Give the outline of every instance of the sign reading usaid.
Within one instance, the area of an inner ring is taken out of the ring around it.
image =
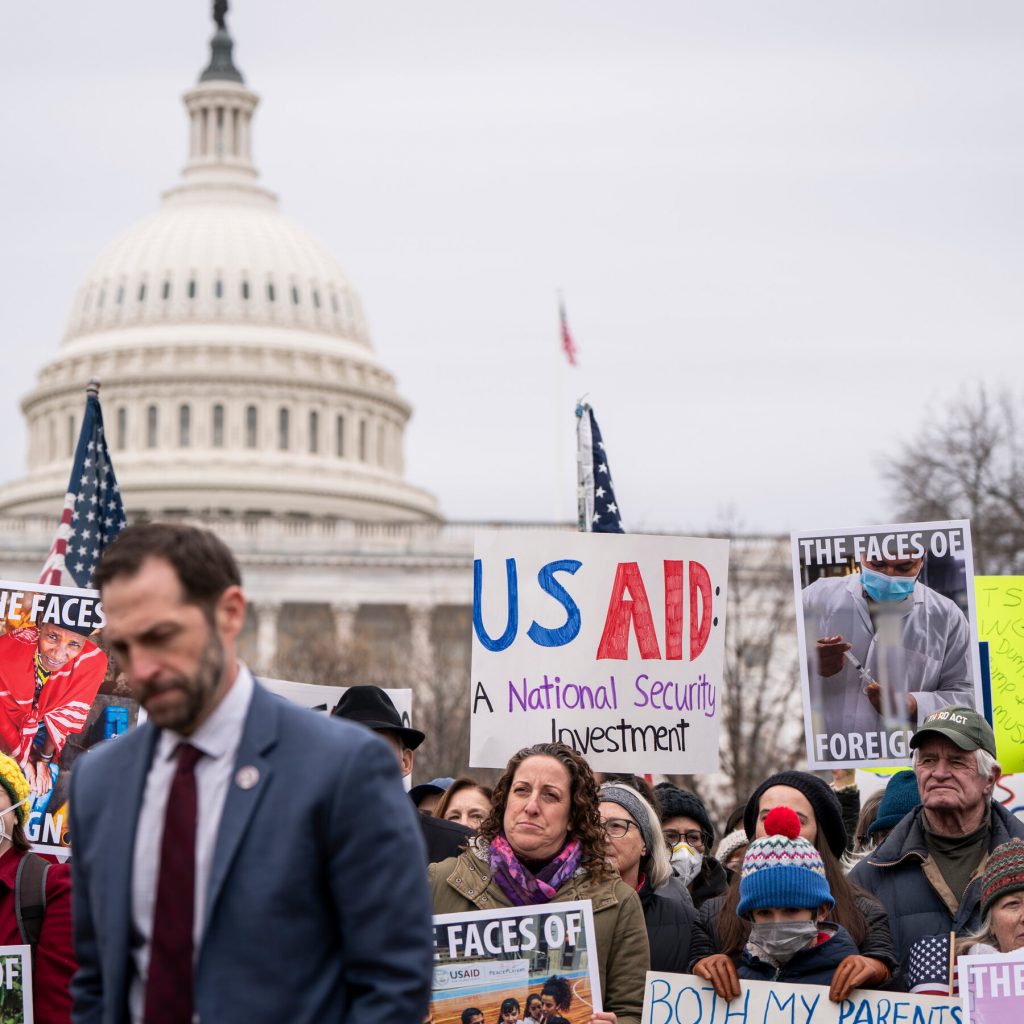
[[[729,542],[715,539],[536,531],[479,531],[475,537],[470,766],[501,768],[519,748],[542,742],[562,742],[583,755],[596,770],[633,772],[713,772],[718,766],[719,704],[723,673]]]

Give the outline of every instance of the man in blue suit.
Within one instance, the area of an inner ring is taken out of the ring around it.
[[[262,689],[236,655],[246,613],[238,568],[229,550],[209,532],[181,525],[147,524],[128,528],[107,550],[95,573],[106,616],[105,639],[149,719],[140,729],[94,749],[76,763],[70,795],[75,939],[80,968],[72,984],[75,1022],[112,1024],[315,1024],[415,1024],[427,1015],[431,977],[431,914],[417,814],[402,790],[394,755],[368,730],[295,707]]]

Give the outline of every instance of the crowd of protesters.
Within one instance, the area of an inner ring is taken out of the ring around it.
[[[96,574],[107,614],[107,640],[150,721],[82,758],[72,783],[72,868],[53,865],[36,878],[23,827],[30,786],[15,759],[0,755],[0,912],[7,943],[28,942],[34,961],[35,1020],[159,1024],[277,1020],[413,1024],[426,1018],[432,975],[431,909],[438,914],[590,901],[603,1010],[582,1006],[559,976],[494,1008],[465,1007],[464,1022],[640,1024],[647,970],[697,974],[725,1000],[738,998],[742,978],[824,985],[837,1003],[858,987],[954,994],[958,955],[1024,949],[1024,825],[992,797],[1000,772],[992,729],[981,715],[967,707],[945,708],[925,718],[912,738],[913,768],[893,775],[882,794],[861,804],[853,773],[782,772],[764,779],[718,830],[698,794],[631,775],[599,775],[571,748],[555,743],[526,747],[514,755],[492,789],[469,776],[438,779],[401,791],[426,735],[405,725],[383,689],[351,686],[328,718],[285,704],[254,681],[235,651],[246,608],[236,564],[221,541],[191,527],[150,524],[126,530],[107,552]]]

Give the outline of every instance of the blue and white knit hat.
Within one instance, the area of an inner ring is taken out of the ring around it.
[[[835,902],[828,885],[821,856],[815,847],[800,835],[800,821],[795,812],[787,807],[778,807],[769,812],[764,821],[766,835],[752,842],[745,852],[741,871],[740,899],[737,909],[738,916],[747,917],[753,910],[765,908],[797,908],[816,909],[824,904],[831,908]]]

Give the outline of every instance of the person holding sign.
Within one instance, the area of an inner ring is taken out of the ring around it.
[[[949,934],[924,937],[913,944],[908,960],[907,979],[909,990],[915,994],[954,995],[958,990],[957,961],[961,956],[1012,952],[1024,948],[1024,840],[1014,839],[994,850],[982,876],[982,923],[976,931],[956,938],[951,946]]]
[[[992,797],[1001,772],[992,728],[980,713],[969,707],[951,707],[931,714],[910,740],[921,803],[896,824],[885,841],[850,871],[850,881],[873,894],[888,910],[900,961],[905,961],[915,941],[927,935],[972,932],[980,926],[981,869],[992,851],[1014,837],[1024,838],[1024,824]]]
[[[69,868],[62,864],[50,864],[31,852],[25,831],[31,797],[28,781],[13,757],[0,754],[0,946],[18,945],[30,940],[34,948],[32,998],[35,1024],[67,1024],[71,1017],[70,982],[76,968],[72,945],[71,893]],[[22,908],[41,910],[42,918],[32,934],[22,930],[16,909],[16,893],[19,889]],[[37,867],[38,893],[29,892],[30,867]]]
[[[590,1024],[639,1024],[646,973],[650,964],[648,941],[641,904],[635,891],[614,874],[608,863],[596,782],[588,763],[574,750],[560,743],[543,743],[519,751],[511,759],[493,790],[493,809],[464,854],[429,866],[435,915],[589,899],[592,903],[599,974],[605,1010],[591,1012]]]
[[[856,945],[843,927],[825,921],[834,904],[819,851],[800,835],[801,823],[795,811],[781,805],[769,811],[764,822],[765,835],[749,844],[741,870],[739,915],[751,921],[750,933],[738,972],[740,978],[785,983],[830,985],[838,968],[849,957],[859,955]]]
[[[599,789],[601,819],[608,842],[608,855],[623,880],[637,891],[643,905],[651,956],[651,970],[686,974],[689,967],[691,938],[696,916],[692,903],[671,882],[672,871],[667,846],[662,837],[657,813],[643,797],[626,785],[606,784]]]
[[[834,904],[827,917],[844,928],[857,946],[856,955],[851,954],[833,979],[829,999],[840,1003],[854,987],[876,987],[886,983],[897,963],[887,912],[875,898],[851,885],[844,876],[840,860],[845,850],[847,838],[840,802],[834,790],[818,777],[806,772],[786,771],[767,778],[753,793],[744,810],[743,821],[746,834],[751,841],[764,837],[767,817],[774,808],[784,806],[794,809],[800,824],[800,835],[815,847],[821,859]],[[725,894],[704,904],[698,915],[702,930],[696,934],[692,972],[711,981],[720,997],[732,999],[740,992],[736,966],[750,936],[750,921],[739,914],[740,879],[735,876]]]
[[[974,689],[970,652],[970,631],[966,616],[954,602],[917,580],[925,557],[888,558],[861,556],[860,571],[846,576],[823,576],[802,590],[812,705],[823,713],[822,735],[869,735],[885,731],[885,719],[897,719],[915,724],[937,709],[971,699]],[[884,691],[878,676],[889,680],[889,692]],[[834,760],[845,759],[831,752]]]

